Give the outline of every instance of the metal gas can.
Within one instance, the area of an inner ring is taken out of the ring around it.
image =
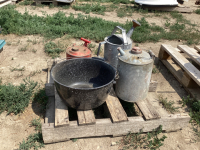
[[[145,99],[148,93],[149,86],[152,72],[153,64],[154,57],[152,51],[146,52],[137,47],[134,47],[134,48],[124,51],[120,48],[118,48],[118,52],[119,51],[121,55],[118,60],[118,65],[119,79],[116,80],[116,93],[118,97],[125,101],[132,102],[134,102]]]
[[[90,58],[91,56],[91,50],[87,47],[88,43],[90,43],[92,42],[86,39],[82,38],[80,39],[85,42],[84,45],[85,46],[82,46],[74,44],[72,46],[67,48],[66,54],[66,58],[68,59],[79,58]]]

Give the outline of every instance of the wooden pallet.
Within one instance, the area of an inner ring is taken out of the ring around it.
[[[191,60],[195,62],[198,65],[200,65],[200,56],[197,52],[198,48],[198,46],[195,46],[196,50],[187,46],[188,45],[180,45],[179,44],[178,49],[173,47],[170,45],[168,45],[162,44],[160,50],[159,54],[159,58],[162,62],[170,71],[178,81],[182,84],[186,91],[190,93],[192,97],[194,97],[198,99],[200,99],[200,93],[199,95],[200,87],[200,71],[187,59],[181,54],[183,52],[189,56]]]
[[[149,92],[147,99],[137,102],[136,105],[143,116],[137,116],[127,117],[127,115],[119,100],[116,96],[113,89],[107,99],[105,106],[108,111],[111,117],[109,118],[96,119],[92,110],[82,111],[77,111],[78,120],[74,121],[69,121],[69,113],[68,108],[63,102],[54,88],[53,82],[51,77],[48,72],[48,82],[46,87],[50,92],[46,93],[50,95],[45,118],[45,122],[42,126],[42,132],[44,143],[51,143],[64,141],[69,140],[73,138],[92,137],[99,136],[118,136],[126,134],[130,132],[136,133],[143,129],[144,132],[148,132],[151,131],[160,125],[163,125],[163,130],[168,131],[175,131],[183,128],[187,126],[189,122],[190,118],[187,114],[169,114],[164,111],[159,111],[160,109],[164,110],[159,106],[153,105],[155,102],[155,92]]]

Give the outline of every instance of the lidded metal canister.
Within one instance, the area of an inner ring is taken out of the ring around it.
[[[119,51],[121,55],[118,60],[118,64],[119,78],[116,82],[116,93],[118,97],[125,101],[131,102],[135,102],[146,98],[148,93],[151,76],[152,72],[153,64],[153,59],[152,52],[146,53],[148,52],[143,51],[138,47],[134,47],[133,49],[124,51],[120,48],[118,48],[118,52]]]
[[[71,46],[67,48],[66,54],[66,58],[68,59],[81,58],[89,58],[91,57],[91,53],[92,53],[90,49],[87,47],[88,43],[90,43],[92,42],[86,39],[82,38],[80,39],[85,42],[83,46],[77,45],[75,43]]]

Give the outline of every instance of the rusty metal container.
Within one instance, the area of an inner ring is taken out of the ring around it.
[[[148,93],[149,86],[152,72],[153,64],[153,57],[152,52],[148,53],[144,51],[137,47],[134,48],[129,50],[124,51],[120,48],[118,48],[118,52],[119,51],[121,55],[118,60],[118,65],[119,79],[116,80],[116,93],[118,97],[125,101],[130,102],[134,102],[145,99]]]
[[[68,59],[81,58],[90,58],[91,56],[91,50],[87,47],[88,43],[90,43],[92,42],[86,39],[82,38],[80,39],[85,42],[83,46],[79,45],[76,45],[75,43],[71,46],[67,48],[66,54],[66,58]]]

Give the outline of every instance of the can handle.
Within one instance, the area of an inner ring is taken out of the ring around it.
[[[85,42],[84,45],[86,48],[88,44],[92,42],[86,39],[82,38],[80,39]]]
[[[97,56],[99,56],[101,45],[107,43],[104,41],[102,42],[100,42],[99,45],[97,53]]]
[[[148,50],[148,52],[152,58],[154,61],[155,59],[155,54],[150,50]]]
[[[122,32],[122,36],[124,41],[124,45],[128,45],[127,37],[126,32],[126,30],[119,26],[116,26],[112,32],[111,35],[116,34],[114,33],[118,30],[116,29],[120,29]]]

